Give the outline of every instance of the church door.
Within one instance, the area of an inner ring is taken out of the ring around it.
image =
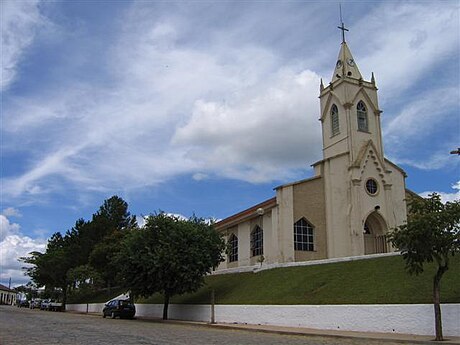
[[[367,218],[364,224],[364,253],[365,255],[369,254],[384,253],[388,252],[388,246],[386,238],[387,226],[385,221],[379,213],[373,211]]]

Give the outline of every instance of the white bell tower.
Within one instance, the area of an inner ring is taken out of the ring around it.
[[[382,112],[379,108],[376,83],[373,73],[370,81],[364,80],[345,40],[345,31],[349,31],[342,25],[342,41],[331,82],[325,87],[321,80],[320,91],[320,98],[323,147],[323,160],[314,165],[316,174],[324,177],[325,195],[328,257],[336,257],[390,251],[384,237],[388,229],[401,224],[406,218],[404,171],[384,158],[380,117]]]

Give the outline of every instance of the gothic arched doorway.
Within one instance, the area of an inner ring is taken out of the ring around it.
[[[382,216],[376,211],[370,214],[365,221],[363,230],[364,234],[364,254],[369,254],[384,253],[388,252],[388,246],[385,234],[386,234],[388,228],[386,223]]]

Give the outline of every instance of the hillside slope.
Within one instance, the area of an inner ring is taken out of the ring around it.
[[[404,262],[401,256],[395,256],[367,260],[310,266],[272,269],[258,273],[246,273],[206,276],[206,285],[194,293],[174,297],[172,303],[196,304],[210,303],[211,289],[215,290],[215,300],[217,304],[277,304],[281,305],[298,304],[405,304],[432,303],[432,279],[435,269],[434,265],[426,266],[425,272],[418,276],[409,276],[404,269]],[[460,303],[460,254],[452,258],[450,269],[444,276],[441,283],[441,298],[443,303]],[[162,303],[162,297],[156,294],[146,299],[138,299],[138,303]]]

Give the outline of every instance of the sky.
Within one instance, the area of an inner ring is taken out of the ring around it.
[[[313,176],[310,164],[322,159],[321,126],[319,120],[319,87],[321,77],[326,85],[331,79],[341,42],[339,6],[337,1],[19,1],[1,0],[1,134],[0,283],[8,285],[10,277],[13,286],[26,283],[18,258],[34,250],[44,251],[47,239],[55,232],[69,230],[80,217],[89,220],[105,199],[117,194],[129,204],[129,211],[140,218],[159,210],[187,216],[195,215],[221,219],[274,196],[273,188],[280,184]],[[406,187],[423,196],[438,191],[446,201],[460,198],[460,157],[449,153],[460,146],[460,14],[459,1],[342,1],[343,20],[348,30],[346,40],[364,79],[369,80],[373,71],[378,87],[385,155],[407,172]]]

